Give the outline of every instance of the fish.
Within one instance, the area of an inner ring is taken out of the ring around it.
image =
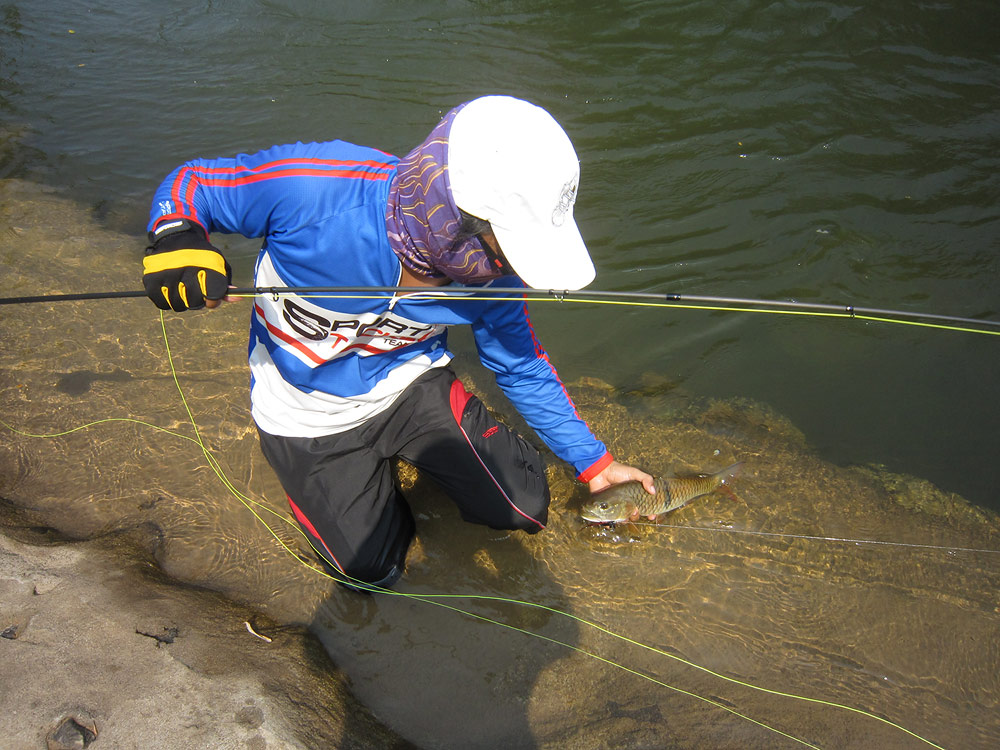
[[[640,481],[630,481],[614,485],[595,494],[581,510],[581,516],[585,521],[602,524],[625,522],[640,516],[660,515],[683,507],[695,499],[723,488],[732,496],[732,492],[727,486],[730,480],[738,476],[743,462],[738,462],[714,474],[701,474],[689,476],[654,477],[655,494],[648,493]]]

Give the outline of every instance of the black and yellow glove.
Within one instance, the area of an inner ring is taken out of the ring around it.
[[[163,310],[171,309],[177,312],[205,307],[205,300],[219,300],[226,296],[232,276],[231,267],[217,248],[209,243],[207,233],[200,225],[186,220],[164,222],[148,235],[150,243],[145,252],[143,282],[147,295],[157,307]]]

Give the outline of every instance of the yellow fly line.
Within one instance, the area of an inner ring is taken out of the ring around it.
[[[662,300],[647,300],[635,298],[611,299],[581,296],[572,293],[550,291],[543,294],[508,296],[501,294],[481,295],[477,291],[461,293],[445,293],[441,291],[415,291],[411,289],[398,295],[398,300],[425,300],[446,299],[450,301],[480,302],[487,301],[518,302],[550,302],[637,307],[770,314],[824,318],[840,318],[994,336],[1000,335],[1000,329],[978,328],[958,323],[978,323],[973,319],[931,315],[926,317],[957,321],[953,323],[915,319],[921,315],[899,311],[900,315],[914,315],[914,319],[873,314],[847,306],[836,309],[795,309],[791,307],[766,307],[771,301],[760,300],[761,307],[742,304],[735,301],[731,303],[689,302]],[[385,299],[389,292],[375,292],[369,293],[349,291],[328,292],[302,290],[302,296],[326,299]],[[260,290],[233,292],[228,296],[239,298],[252,298],[260,294],[274,296],[292,293],[264,288]],[[983,320],[981,325],[997,325],[994,321]],[[824,304],[824,308],[838,307]],[[672,295],[656,295],[664,298]]]
[[[514,302],[555,302],[729,312],[758,313],[826,318],[844,318],[973,334],[1000,335],[1000,321],[947,315],[819,303],[712,296],[671,294],[649,292],[581,291],[576,292],[522,288],[484,287],[480,288],[348,287],[232,287],[227,297],[242,298],[264,295],[277,299],[281,296],[294,294],[306,297],[334,299],[384,299],[391,296],[397,300],[423,300],[444,299],[473,302],[497,301]],[[54,294],[0,298],[0,305],[146,297],[145,291],[113,291],[109,292]]]
[[[653,676],[572,644],[455,606],[448,601],[463,600],[501,603],[537,609],[565,618],[630,645],[648,651],[737,686],[774,696],[845,711],[873,720],[907,735],[937,750],[945,750],[941,746],[897,723],[868,711],[836,702],[763,687],[722,674],[684,658],[618,633],[600,624],[544,604],[498,596],[471,594],[416,594],[378,587],[342,574],[353,585],[372,593],[401,597],[440,607],[475,620],[494,625],[566,648],[662,687],[705,703],[804,746],[818,750],[818,746],[744,714],[720,702],[665,682]],[[264,504],[247,496],[228,478],[202,438],[192,411],[188,403],[173,361],[163,311],[160,316],[167,361],[178,393],[194,433],[193,437],[134,418],[110,418],[97,420],[58,433],[36,434],[20,430],[0,420],[0,424],[14,432],[31,438],[55,438],[100,425],[116,422],[134,423],[162,432],[198,445],[211,469],[226,488],[255,518],[294,560],[319,575],[335,581],[336,577],[321,568],[304,561],[263,518],[257,509],[269,513],[303,537],[311,547],[311,541],[291,519]],[[843,313],[764,310],[750,308],[748,312],[777,312],[831,316],[847,316]],[[667,307],[687,307],[678,303],[656,302],[640,302],[644,306]],[[605,300],[590,301],[605,304],[638,304],[633,302]],[[689,305],[705,309],[703,305]]]

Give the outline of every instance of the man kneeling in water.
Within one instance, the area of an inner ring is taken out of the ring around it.
[[[467,392],[450,367],[445,329],[458,324],[471,325],[481,361],[538,436],[595,492],[623,481],[640,480],[652,492],[651,476],[616,461],[581,418],[533,331],[525,302],[397,295],[375,299],[260,295],[255,300],[250,333],[251,403],[264,453],[284,487],[296,519],[340,583],[362,590],[391,585],[400,578],[415,520],[392,478],[391,459],[401,457],[438,481],[470,522],[534,533],[545,527],[550,496],[541,455],[529,442],[494,419],[479,400]],[[179,311],[219,305],[232,279],[229,264],[209,240],[210,231],[264,238],[253,280],[258,287],[403,286],[418,291],[447,284],[576,290],[592,282],[596,271],[573,218],[580,164],[567,134],[545,110],[512,97],[488,96],[460,105],[445,115],[426,140],[402,159],[342,141],[276,146],[252,155],[190,161],[171,172],[154,195],[144,267],[144,286],[157,307]]]

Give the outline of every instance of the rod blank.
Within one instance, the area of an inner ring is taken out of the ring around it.
[[[874,316],[911,320],[924,320],[996,328],[1000,328],[1000,321],[938,314],[833,304],[718,296],[688,295],[648,292],[543,290],[520,287],[491,287],[473,288],[373,286],[369,287],[348,286],[344,287],[238,287],[228,290],[231,296],[253,296],[260,295],[279,296],[284,294],[321,295],[405,294],[430,298],[450,297],[470,299],[510,296],[547,299],[570,302],[590,302],[602,300],[612,300],[674,304],[689,304],[693,306],[736,305],[782,310],[811,311],[849,317]],[[71,294],[56,294],[0,298],[0,305],[146,297],[145,291],[111,291]]]

